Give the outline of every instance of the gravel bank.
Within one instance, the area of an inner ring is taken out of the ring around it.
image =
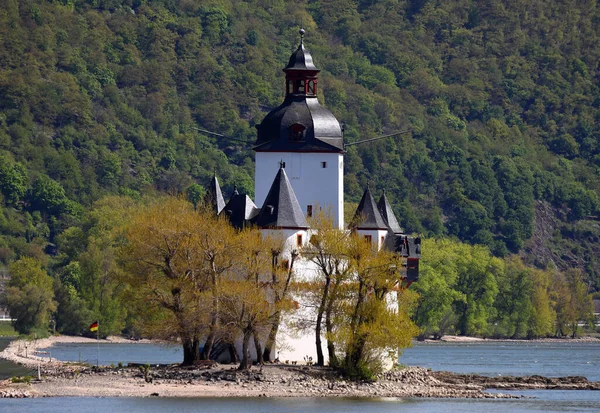
[[[344,379],[334,369],[295,365],[267,365],[244,372],[237,371],[235,366],[212,364],[187,368],[176,366],[152,366],[146,378],[139,367],[109,368],[96,368],[51,360],[47,356],[36,354],[36,349],[48,347],[57,342],[94,342],[96,340],[78,337],[53,337],[33,342],[14,341],[1,353],[0,357],[34,368],[40,366],[41,380],[33,380],[31,384],[21,383],[0,382],[0,397],[50,397],[54,396],[137,397],[393,397],[402,398],[425,397],[448,398],[514,398],[520,396],[498,393],[487,393],[485,389],[536,389],[543,388],[566,389],[600,389],[600,383],[589,382],[583,377],[553,379],[537,376],[492,378],[473,375],[463,375],[447,372],[433,372],[420,367],[396,369],[381,375],[376,382],[355,382]],[[119,338],[110,338],[109,342],[132,342]]]

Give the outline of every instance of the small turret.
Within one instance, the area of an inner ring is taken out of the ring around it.
[[[353,218],[351,225],[353,229],[360,230],[387,230],[388,226],[381,214],[376,204],[368,186],[365,191]]]
[[[378,202],[377,206],[380,213],[386,224],[391,231],[396,234],[404,233],[403,229],[401,228],[388,200],[384,189],[381,197]]]
[[[261,209],[255,221],[256,225],[262,229],[279,229],[283,228],[288,229],[307,229],[308,225],[305,217],[299,204],[291,184],[285,172],[284,163],[280,161],[280,167]]]
[[[211,181],[207,192],[205,198],[205,204],[211,206],[215,212],[216,215],[220,214],[223,209],[225,205],[224,199],[222,193],[217,177],[215,172]]]

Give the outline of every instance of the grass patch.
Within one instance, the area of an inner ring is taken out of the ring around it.
[[[0,321],[0,336],[18,336],[19,334],[14,330],[10,321]]]
[[[31,382],[33,378],[32,376],[13,376],[11,379],[11,383],[22,383],[31,384]]]

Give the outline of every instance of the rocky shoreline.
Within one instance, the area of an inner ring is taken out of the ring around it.
[[[428,370],[420,367],[397,368],[383,374],[374,382],[357,382],[347,380],[333,369],[326,367],[275,364],[253,367],[251,371],[239,372],[235,366],[212,363],[189,367],[174,365],[151,366],[146,369],[142,366],[134,366],[113,368],[103,367],[98,368],[51,360],[47,357],[31,355],[35,348],[46,347],[56,342],[73,338],[52,338],[28,346],[30,353],[25,358],[23,352],[24,342],[13,342],[2,352],[0,356],[33,368],[40,368],[40,380],[34,379],[29,383],[13,383],[9,380],[0,383],[0,397],[47,397],[60,396],[83,397],[384,397],[407,398],[423,397],[434,398],[518,398],[522,396],[485,391],[489,389],[512,390],[539,389],[559,389],[600,390],[600,382],[590,382],[584,377],[549,378],[540,376],[514,377],[491,377]]]

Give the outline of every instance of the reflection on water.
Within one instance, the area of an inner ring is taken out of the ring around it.
[[[540,375],[552,377],[569,376],[583,376],[592,381],[600,381],[600,343],[594,342],[489,342],[456,343],[418,343],[413,347],[405,350],[404,354],[400,357],[400,362],[407,365],[417,365],[437,370],[444,370],[461,373],[475,373],[489,376],[502,375]]]
[[[32,375],[35,373],[31,370],[16,364],[0,358],[0,380],[4,380],[10,378],[14,376],[19,376]],[[0,351],[3,351],[8,345],[11,341],[15,339],[14,337],[0,337]]]
[[[149,343],[109,343],[100,341],[99,343],[59,343],[43,350],[48,352],[52,358],[65,361],[69,361],[82,362],[95,365],[99,359],[99,365],[114,365],[132,363],[165,364],[180,363],[183,359],[183,354],[181,346]]]
[[[261,413],[282,412],[295,413],[321,411],[347,413],[379,412],[383,413],[458,412],[468,413],[473,412],[540,412],[549,413],[570,411],[585,412],[600,412],[600,392],[588,391],[539,391],[527,390],[513,393],[532,397],[517,400],[421,399],[330,399],[256,398],[242,399],[220,398],[71,398],[25,399],[18,400],[0,399],[0,412],[24,412],[31,413],[55,411],[81,413],[113,411],[118,412],[238,412]],[[566,341],[555,343],[523,342],[493,342],[417,344],[401,357],[401,363],[429,367],[437,370],[494,375],[498,374],[527,375],[537,374],[551,376],[581,375],[593,380],[600,380],[600,343],[571,343]],[[80,356],[92,363],[99,354],[101,364],[115,364],[119,362],[160,363],[176,363],[181,361],[181,349],[177,346],[165,346],[153,344],[105,344],[98,349],[97,344],[60,344],[49,349],[54,357],[64,360],[77,361]],[[0,339],[0,348],[9,341]]]
[[[585,412],[600,412],[600,392],[572,391],[538,391],[525,393],[539,398],[533,399],[503,400],[490,399],[484,400],[460,399],[365,399],[341,398],[303,398],[299,399],[289,398],[251,398],[245,399],[211,398],[67,398],[4,400],[0,399],[0,411],[15,413],[30,413],[56,411],[59,405],[61,412],[71,413],[112,411],[133,413],[158,412],[268,413],[275,412],[298,413],[321,411],[335,413],[412,413],[435,412],[441,413],[458,412],[464,413],[479,412],[493,413],[498,412],[522,413],[536,411],[550,413],[570,411]]]

